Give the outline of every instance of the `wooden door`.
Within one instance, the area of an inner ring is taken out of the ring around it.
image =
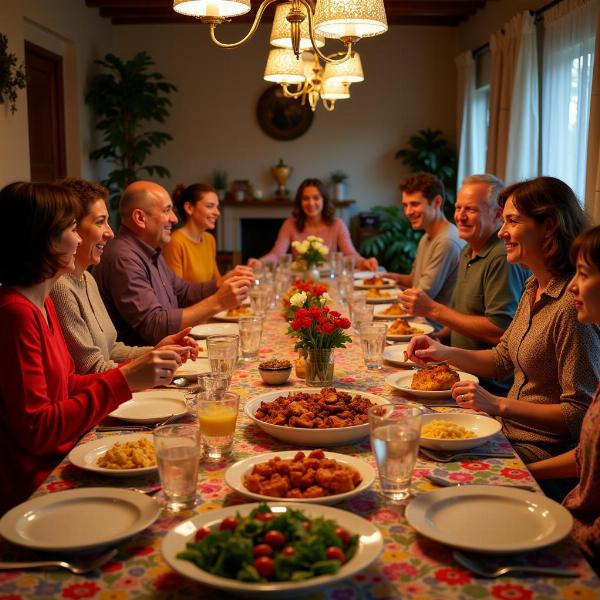
[[[63,80],[62,57],[25,40],[25,58],[27,77],[28,120],[31,173],[31,181],[51,181],[66,175]]]

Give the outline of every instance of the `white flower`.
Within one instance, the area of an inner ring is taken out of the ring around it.
[[[322,306],[330,306],[333,304],[333,300],[329,294],[328,292],[324,292],[321,296],[322,300]]]
[[[300,245],[300,242],[298,241],[293,241],[292,243],[292,247],[297,250]]]
[[[312,235],[308,236],[307,235],[306,241],[311,242],[315,242],[319,241],[321,242],[323,241],[320,237]]]
[[[290,298],[290,304],[299,307],[305,306],[304,305],[307,299],[307,294],[304,292],[299,292],[295,294]]]
[[[305,241],[298,244],[299,245],[295,248],[299,254],[305,254],[309,249],[309,244]]]
[[[329,252],[329,248],[323,244],[320,243],[316,245],[315,248],[321,255],[326,256]]]

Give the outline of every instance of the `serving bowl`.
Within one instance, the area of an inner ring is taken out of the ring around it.
[[[442,439],[423,437],[421,436],[419,442],[422,447],[433,450],[450,451],[468,450],[479,446],[485,443],[501,430],[501,424],[497,420],[487,416],[465,412],[456,412],[423,414],[422,418],[422,427],[424,427],[432,421],[437,420],[448,421],[456,425],[461,426],[475,433],[475,437],[463,439]]]
[[[265,363],[260,363],[258,367],[259,374],[264,382],[269,385],[282,385],[289,379],[292,369],[292,365],[290,361],[278,361],[281,362],[287,362],[289,366],[277,367],[264,366],[264,365],[274,361],[268,361]]]
[[[346,427],[319,429],[308,429],[270,424],[258,419],[255,414],[262,402],[270,403],[278,398],[302,392],[312,394],[320,392],[320,388],[295,388],[287,392],[275,391],[260,395],[249,401],[245,407],[245,413],[257,426],[267,433],[280,440],[296,445],[302,445],[314,448],[323,448],[353,443],[369,435],[369,427],[368,422],[360,425]],[[347,392],[353,396],[358,395],[365,397],[375,404],[388,404],[389,400],[373,394],[354,389],[336,388],[340,391]]]

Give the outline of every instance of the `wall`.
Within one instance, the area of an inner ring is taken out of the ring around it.
[[[179,88],[174,96],[171,116],[162,128],[174,136],[175,140],[153,155],[152,161],[169,167],[173,176],[164,182],[169,190],[178,182],[210,181],[214,168],[226,169],[231,179],[248,179],[268,195],[276,188],[269,169],[281,158],[295,169],[288,185],[292,191],[306,177],[328,178],[332,170],[341,169],[351,174],[348,197],[358,199],[361,208],[397,202],[397,184],[407,170],[393,156],[412,134],[425,127],[439,128],[455,144],[455,71],[453,58],[457,51],[457,30],[450,28],[392,27],[385,35],[360,41],[357,48],[362,58],[366,81],[351,86],[352,99],[338,102],[333,113],[317,108],[312,126],[304,136],[288,142],[274,141],[260,130],[255,114],[256,101],[268,85],[262,78],[267,55],[270,26],[261,26],[256,36],[242,48],[227,50],[219,48],[210,42],[208,28],[200,24],[168,26],[121,26],[114,29],[116,52],[124,59],[145,47],[155,61],[157,69]],[[241,38],[246,26],[229,24],[218,28],[218,37],[228,41]]]
[[[83,101],[85,86],[94,68],[93,61],[112,49],[112,28],[109,21],[100,18],[97,11],[87,8],[82,0],[1,0],[0,5],[0,30],[9,38],[9,50],[17,54],[19,62],[24,62],[24,40],[26,39],[63,56],[65,91],[65,120],[68,174],[92,178],[101,176],[100,166],[90,164],[87,157],[89,153],[97,144],[96,136],[92,118]],[[30,179],[26,93],[23,89],[19,94],[16,114],[11,116],[5,105],[0,105],[0,186],[18,179]]]

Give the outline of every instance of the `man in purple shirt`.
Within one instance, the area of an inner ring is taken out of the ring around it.
[[[161,254],[162,247],[170,240],[172,227],[177,220],[171,199],[167,191],[159,185],[148,181],[137,181],[128,186],[121,197],[120,212],[122,225],[115,239],[106,246],[102,260],[93,273],[120,340],[130,345],[153,345],[166,336],[204,321],[219,311],[236,307],[247,297],[251,279],[245,275],[238,275],[235,271],[217,288],[216,282],[190,283],[178,277],[170,270]]]

